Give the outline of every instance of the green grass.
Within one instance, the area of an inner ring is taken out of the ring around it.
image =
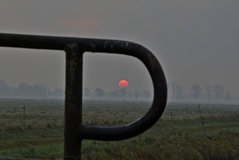
[[[108,142],[84,140],[82,146],[82,155],[83,159],[98,160],[112,159],[113,160],[149,160],[172,159],[235,159],[239,157],[239,110],[238,106],[206,105],[201,105],[201,114],[198,110],[198,107],[192,104],[169,104],[167,107],[163,116],[151,129],[136,137],[122,141]],[[47,159],[55,159],[63,157],[64,107],[64,102],[60,100],[0,100],[0,157],[30,158]],[[116,103],[111,101],[84,101],[83,123],[87,125],[96,125],[109,126],[125,124],[135,120],[144,114],[150,106],[150,102],[129,102],[121,101]],[[23,105],[26,109],[25,126],[23,126]]]

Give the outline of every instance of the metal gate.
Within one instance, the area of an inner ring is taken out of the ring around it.
[[[95,39],[79,38],[61,37],[45,36],[31,35],[9,34],[0,33],[0,47],[5,47],[26,48],[33,49],[56,50],[60,50],[65,51],[66,55],[65,83],[65,120],[64,143],[64,160],[81,160],[81,144],[83,139],[110,141],[121,140],[133,137],[145,131],[155,124],[162,114],[165,108],[167,100],[167,86],[165,76],[160,64],[154,55],[144,47],[138,44],[126,41],[115,40]],[[82,125],[82,78],[83,56],[84,52],[108,53],[117,54],[121,54],[136,57],[145,65],[152,79],[154,92],[154,98],[151,107],[145,115],[137,120],[127,125],[111,127],[91,126]]]

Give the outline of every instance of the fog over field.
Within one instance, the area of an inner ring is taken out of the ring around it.
[[[238,55],[239,47],[238,42],[239,36],[238,27],[239,29],[238,13],[239,1],[227,0],[202,0],[198,1],[194,0],[163,0],[159,1],[153,0],[146,1],[142,0],[135,1],[85,0],[78,1],[74,0],[67,1],[61,0],[48,0],[34,1],[25,0],[17,1],[10,0],[6,1],[2,1],[0,7],[0,33],[7,33],[30,34],[95,38],[114,39],[118,39],[127,40],[139,43],[145,46],[154,53],[159,60],[165,72],[168,83],[172,84],[174,83],[182,86],[184,93],[191,93],[192,84],[199,84],[202,90],[202,94],[206,94],[204,89],[207,84],[212,86],[219,85],[223,86],[223,93],[230,93],[231,97],[239,96],[239,76],[237,72],[238,64]],[[65,77],[65,56],[63,52],[42,50],[40,51],[21,49],[4,48],[0,47],[0,80],[4,81],[10,86],[16,86],[23,82],[31,85],[36,84],[45,84],[53,89],[58,88],[64,90]],[[98,54],[84,53],[84,87],[88,87],[92,92],[97,88],[101,88],[108,92],[118,88],[117,82],[121,79],[126,79],[130,82],[127,89],[133,91],[137,90],[141,91],[148,90],[152,92],[152,83],[148,73],[143,64],[136,59],[131,57],[102,54]]]

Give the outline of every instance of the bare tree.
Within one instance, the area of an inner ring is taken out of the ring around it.
[[[88,87],[84,87],[83,93],[86,98],[88,98],[90,95],[90,89]]]
[[[229,101],[231,96],[230,92],[226,92],[225,96],[227,103]]]
[[[35,84],[32,86],[32,90],[33,94],[37,97],[42,97],[40,98],[47,97],[48,88],[45,84],[41,83],[42,84]]]
[[[134,94],[135,98],[137,99],[141,97],[141,93],[139,91],[135,91]]]
[[[99,99],[99,97],[103,97],[104,95],[104,90],[100,88],[98,88],[95,90],[95,94]]]
[[[132,91],[128,91],[128,96],[130,100],[133,96],[133,92]]]
[[[210,99],[213,88],[211,85],[206,85],[204,89],[205,89],[207,96],[207,97],[209,103]]]
[[[125,88],[121,88],[122,89],[119,89],[118,93],[120,94],[118,94],[122,100],[126,98],[127,94],[127,90]]]
[[[116,90],[114,90],[110,92],[110,97],[116,99],[118,98],[119,94],[119,92],[117,88]]]
[[[198,99],[198,98],[201,94],[202,90],[199,84],[194,84],[191,86],[192,90],[192,94],[195,98],[196,103]]]
[[[218,102],[220,100],[221,101],[223,93],[224,90],[222,85],[218,84],[215,84],[213,90],[214,88],[214,93],[217,99]]]
[[[33,89],[32,85],[30,85],[26,83],[23,82],[23,83],[18,84],[16,91],[17,95],[20,97],[33,97],[34,95],[32,91],[33,90],[32,87]]]
[[[52,96],[58,98],[64,98],[64,91],[61,89],[60,88],[56,88],[56,90],[55,88],[53,92],[52,90]]]
[[[178,101],[180,99],[183,92],[183,89],[181,85],[180,84],[172,83],[170,84],[171,88],[171,94],[173,99]]]
[[[183,89],[181,85],[179,84],[177,84],[176,94],[176,98],[177,102],[180,98],[182,98]]]
[[[6,82],[2,80],[0,80],[0,96],[3,97],[1,96],[5,97],[3,96],[8,96],[9,88]]]

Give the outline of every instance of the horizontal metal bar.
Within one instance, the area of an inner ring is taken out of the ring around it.
[[[84,51],[93,52],[115,53],[120,53],[125,52],[123,53],[128,54],[127,51],[131,51],[131,48],[143,47],[138,44],[126,41],[117,40],[103,39],[80,38],[70,37],[47,36],[29,35],[14,34],[0,33],[0,34],[0,46],[5,47],[25,48],[34,49],[65,50],[66,44],[71,44],[75,43],[79,46],[81,46]]]

